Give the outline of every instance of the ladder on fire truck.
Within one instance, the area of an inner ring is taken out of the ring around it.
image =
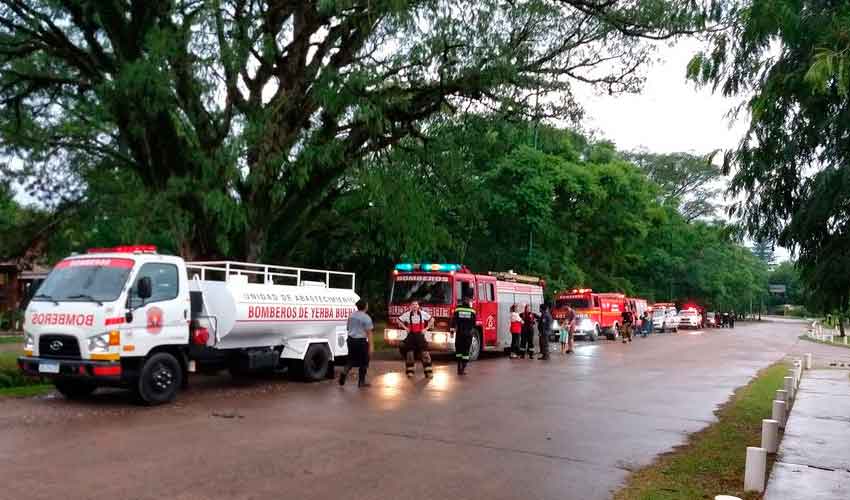
[[[498,280],[519,283],[537,285],[542,285],[542,281],[539,277],[517,274],[512,270],[508,270],[510,271],[488,272],[488,275],[497,278]]]

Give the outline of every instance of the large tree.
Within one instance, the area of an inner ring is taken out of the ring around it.
[[[588,82],[610,92],[636,91],[642,80],[639,69],[648,59],[652,47],[637,40],[663,38],[702,29],[723,15],[714,2],[563,0],[500,1],[394,0],[1,0],[0,5],[0,134],[3,154],[21,159],[21,168],[8,169],[53,203],[63,199],[86,200],[87,174],[100,170],[133,171],[156,206],[167,206],[173,235],[182,254],[261,257],[273,237],[277,248],[296,249],[321,212],[347,187],[344,178],[353,166],[407,137],[417,136],[436,114],[461,109],[499,109],[522,114],[532,106],[538,116],[576,117],[580,111],[569,90],[572,81]]]
[[[749,114],[749,127],[739,146],[725,157],[727,170],[735,172],[730,190],[740,201],[734,208],[754,237],[774,241],[796,253],[801,275],[825,307],[846,310],[850,299],[850,260],[846,251],[850,243],[850,62],[850,2],[829,0],[748,0],[743,2],[732,30],[715,35],[711,50],[695,57],[689,68],[690,76],[729,96],[744,96],[743,110]]]
[[[722,200],[720,184],[721,176],[721,169],[713,163],[714,154],[704,155],[682,152],[665,154],[653,153],[643,149],[626,154],[626,158],[636,164],[644,170],[649,178],[659,185],[663,202],[677,207],[685,219],[690,221],[702,218],[716,218]]]

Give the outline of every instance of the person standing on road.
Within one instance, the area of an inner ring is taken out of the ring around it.
[[[523,323],[521,316],[517,311],[517,305],[513,304],[510,309],[510,320],[511,348],[510,358],[515,359],[519,357],[520,345],[520,339],[522,331]]]
[[[622,341],[624,344],[632,341],[632,331],[634,323],[634,314],[627,305],[624,310],[621,314],[623,329],[622,330]]]
[[[529,359],[533,359],[534,353],[534,345],[533,341],[535,324],[538,318],[536,314],[531,311],[531,306],[527,303],[521,316],[523,322],[520,343],[520,358],[524,359],[527,355]]]
[[[562,355],[573,353],[573,340],[576,316],[575,311],[567,304],[563,318],[559,321],[560,329],[560,346]]]
[[[736,314],[733,309],[733,311],[729,316],[729,325],[731,329],[734,329],[734,326],[736,318]]]
[[[647,311],[644,311],[642,318],[641,329],[642,327],[642,335],[645,339],[650,332],[651,334],[652,326],[652,321]]]
[[[415,374],[415,361],[418,357],[422,364],[425,377],[430,379],[433,375],[432,362],[425,337],[425,332],[432,328],[434,321],[432,316],[425,311],[421,310],[418,302],[414,300],[411,304],[411,309],[400,316],[399,321],[407,334],[400,347],[400,351],[405,361],[405,370],[408,378],[412,378]]]
[[[371,385],[365,380],[373,348],[373,343],[372,339],[374,326],[371,318],[368,314],[368,303],[361,298],[356,304],[357,310],[348,318],[347,325],[348,335],[347,339],[348,353],[348,361],[339,378],[339,385],[345,385],[348,374],[353,367],[358,367],[358,387],[367,387]]]
[[[450,327],[455,333],[455,347],[457,362],[457,373],[462,376],[465,375],[465,371],[470,358],[470,349],[476,325],[476,313],[472,305],[472,297],[466,297],[461,305],[456,308],[450,322]]]
[[[539,349],[540,353],[539,360],[549,360],[549,341],[552,331],[553,318],[548,305],[544,303],[540,305],[540,314],[538,322],[539,342]]]

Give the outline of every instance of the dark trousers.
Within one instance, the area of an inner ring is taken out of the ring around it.
[[[547,333],[540,333],[538,339],[539,337],[539,351],[543,358],[549,358],[549,335],[548,331]]]
[[[523,356],[526,354],[529,356],[533,356],[534,352],[534,343],[533,341],[534,333],[532,329],[524,329],[521,335],[520,344],[520,355]]]
[[[358,367],[358,382],[362,384],[365,380],[370,360],[368,341],[366,339],[354,338],[347,338],[348,354],[348,358],[347,363],[344,369],[344,376],[347,376],[350,371],[353,367]]]
[[[462,375],[465,371],[467,365],[470,359],[470,350],[472,342],[472,332],[462,332],[458,331],[455,341],[456,358],[458,363],[458,373]]]
[[[510,347],[512,355],[518,356],[520,352],[520,343],[521,333],[511,333],[511,347]]]
[[[413,376],[415,373],[415,359],[420,358],[424,372],[426,377],[430,378],[433,374],[432,362],[429,351],[427,349],[427,341],[425,340],[424,333],[416,333],[410,332],[400,346],[400,352],[405,361],[405,369],[407,376]]]

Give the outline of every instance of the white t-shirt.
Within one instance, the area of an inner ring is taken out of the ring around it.
[[[398,320],[409,326],[413,323],[421,322],[423,325],[423,327],[426,327],[432,316],[427,312],[421,309],[417,313],[413,315],[413,321],[411,321],[412,310],[409,310],[400,316]]]

